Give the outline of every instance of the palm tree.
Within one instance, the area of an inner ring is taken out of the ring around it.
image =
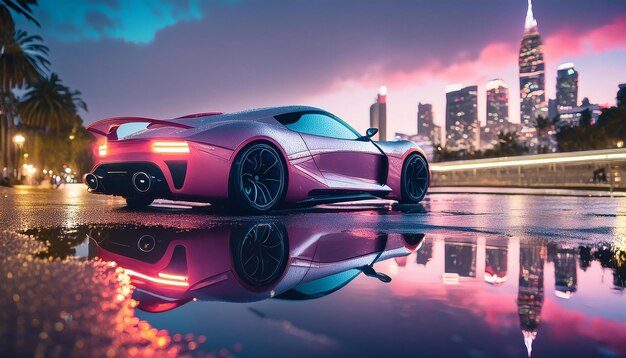
[[[56,73],[53,73],[48,77],[41,78],[37,83],[33,84],[20,100],[18,104],[18,112],[24,124],[28,126],[40,129],[46,132],[60,136],[63,130],[69,131],[75,128],[77,122],[82,123],[77,113],[79,108],[87,111],[86,103],[80,98],[81,92],[72,90],[63,84]]]
[[[2,37],[0,45],[0,151],[0,169],[10,164],[10,134],[14,124],[15,106],[14,96],[12,92],[15,88],[23,88],[36,82],[48,68],[49,62],[46,57],[49,49],[43,44],[40,36],[31,36],[20,30],[16,30],[11,37]]]
[[[74,133],[82,126],[82,120],[78,114],[78,109],[88,110],[86,104],[80,97],[81,92],[72,90],[64,85],[56,73],[51,73],[50,76],[42,78],[30,87],[24,95],[18,100],[17,111],[24,126],[29,129],[29,135],[32,139],[32,148],[35,165],[57,166],[72,158],[72,148],[67,142],[69,135]],[[53,147],[60,148],[52,152],[43,149]]]
[[[0,34],[4,37],[10,37],[13,33],[15,29],[15,24],[11,14],[11,10],[18,14],[23,16],[38,26],[41,26],[36,19],[32,16],[32,10],[31,6],[36,6],[38,1],[36,0],[2,0],[0,3]]]

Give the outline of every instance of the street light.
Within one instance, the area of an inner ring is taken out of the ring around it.
[[[22,145],[25,141],[25,137],[22,135],[18,134],[14,136],[14,142],[18,145]]]
[[[26,139],[23,135],[19,134],[16,134],[13,138],[14,143],[16,147],[15,150],[15,170],[14,177],[19,180],[19,174],[18,176],[19,171],[18,169],[20,166],[20,153]]]

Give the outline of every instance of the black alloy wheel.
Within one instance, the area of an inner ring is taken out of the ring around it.
[[[425,197],[430,181],[430,176],[427,163],[421,155],[417,154],[411,154],[405,161],[402,172],[401,181],[401,203],[411,203],[415,204],[420,202]]]
[[[234,163],[232,191],[237,207],[232,209],[240,209],[246,212],[259,213],[265,213],[270,211],[276,207],[281,201],[286,185],[286,169],[280,154],[274,147],[264,143],[258,143],[245,148],[238,156]]]

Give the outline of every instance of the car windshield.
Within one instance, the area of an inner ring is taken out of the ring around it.
[[[328,137],[332,138],[354,140],[362,136],[359,133],[342,120],[328,113],[318,112],[295,112],[276,116],[277,120],[289,129],[300,133]]]

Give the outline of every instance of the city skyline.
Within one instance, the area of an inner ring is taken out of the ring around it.
[[[418,102],[432,103],[436,125],[444,125],[446,85],[459,82],[478,85],[478,119],[485,125],[485,85],[491,78],[501,78],[512,86],[518,81],[517,54],[527,6],[526,1],[473,3],[459,2],[453,8],[428,2],[388,6],[372,3],[345,2],[330,12],[324,10],[331,3],[321,2],[313,5],[266,2],[262,8],[250,2],[200,4],[194,0],[184,5],[161,6],[157,17],[150,7],[116,2],[45,2],[35,10],[41,18],[42,32],[50,45],[53,68],[73,88],[79,89],[90,106],[84,122],[122,115],[138,115],[161,118],[209,110],[230,112],[256,107],[299,103],[318,106],[335,113],[362,132],[369,126],[369,106],[378,86],[388,86],[388,133],[415,131],[415,107]],[[563,62],[574,62],[580,74],[579,98],[588,97],[594,103],[612,106],[618,84],[626,81],[619,70],[626,57],[626,9],[623,3],[608,0],[601,4],[576,1],[565,7],[551,1],[534,1],[534,15],[540,23],[546,61],[546,99],[555,97],[556,68]],[[510,122],[519,122],[517,96],[510,94]],[[263,34],[252,43],[248,39],[251,28],[264,28]],[[240,26],[224,20],[233,16],[246,20]],[[132,10],[136,22],[128,23],[124,14]],[[280,25],[267,25],[268,19],[282,18]],[[319,15],[325,13],[323,26],[316,31]],[[383,21],[372,21],[374,14],[384,14]],[[173,40],[180,36],[190,39],[182,44]],[[420,23],[413,22],[414,14],[422,14]],[[296,23],[289,14],[303,14]],[[31,32],[39,32],[25,22],[24,27]],[[146,2],[153,7],[161,1]],[[574,23],[581,15],[586,21]]]

